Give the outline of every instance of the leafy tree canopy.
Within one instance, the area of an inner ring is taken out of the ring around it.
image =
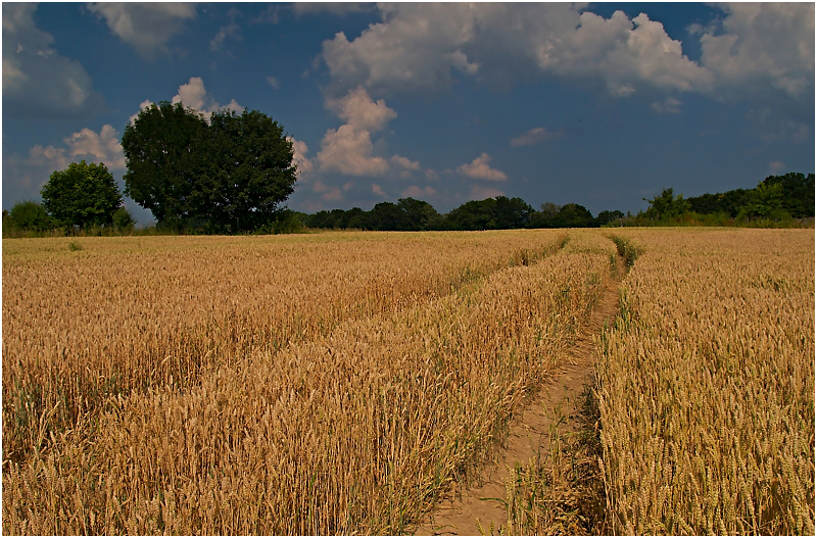
[[[293,151],[291,142],[285,138],[282,126],[257,110],[240,114],[225,111],[212,114],[209,123],[198,113],[181,105],[163,102],[142,110],[134,122],[126,127],[122,142],[128,168],[125,175],[126,193],[138,203],[151,211],[162,226],[180,229],[190,227],[215,232],[237,232],[257,229],[275,220],[280,205],[292,192],[296,177],[296,168],[292,163]]]
[[[41,191],[43,206],[59,225],[86,227],[92,225],[110,225],[115,211],[122,205],[123,201],[113,177],[103,163],[87,163],[83,160],[79,163],[71,163],[66,170],[53,172]]]
[[[13,206],[9,215],[11,225],[23,230],[44,231],[53,228],[54,224],[53,220],[42,205],[32,201],[25,201],[17,203]]]

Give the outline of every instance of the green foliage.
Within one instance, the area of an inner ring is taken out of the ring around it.
[[[150,210],[160,225],[180,228],[196,214],[195,207],[198,201],[194,195],[194,186],[202,170],[206,156],[203,151],[205,143],[207,124],[200,116],[191,110],[185,110],[180,103],[173,105],[166,101],[142,110],[136,119],[125,128],[122,143],[128,170],[124,175],[125,193],[141,206]]]
[[[292,145],[285,137],[282,126],[257,110],[240,114],[225,110],[211,115],[209,124],[194,110],[164,102],[143,110],[132,124],[126,126],[122,143],[129,171],[125,174],[126,193],[156,217],[159,228],[216,233],[235,233],[256,230],[273,223],[278,217],[279,205],[292,193],[296,179]]]
[[[598,225],[590,212],[582,205],[571,203],[561,206],[551,203],[544,203],[541,207],[541,211],[532,213],[530,220],[530,226],[536,228],[557,228],[580,227],[593,227]]]
[[[70,242],[68,245],[68,249],[73,252],[74,251],[79,251],[83,249],[81,245],[79,243],[75,242]]]
[[[4,220],[3,225],[22,230],[42,232],[53,228],[55,224],[53,220],[42,205],[32,201],[24,201],[14,205],[11,211]]]
[[[467,230],[477,230],[523,228],[529,226],[531,217],[534,212],[533,208],[520,198],[508,198],[504,196],[490,198],[480,201],[469,201],[451,211],[444,220],[446,229]]]
[[[690,204],[680,194],[674,197],[672,188],[666,188],[658,195],[650,200],[644,199],[651,204],[646,213],[649,218],[658,220],[677,217],[690,210]]]
[[[113,225],[117,231],[124,232],[132,231],[135,224],[135,221],[125,207],[120,207],[114,212],[112,220],[113,220]]]
[[[633,265],[642,252],[642,250],[634,245],[630,240],[619,236],[611,236],[611,240],[615,243],[619,256],[623,259],[625,265],[629,270]]]
[[[599,226],[615,225],[617,221],[619,221],[625,217],[624,213],[618,210],[608,211],[610,210],[606,210],[599,213],[596,218],[596,225]]]
[[[122,197],[111,174],[103,163],[87,163],[83,160],[79,163],[71,163],[66,170],[53,172],[41,191],[43,206],[60,226],[77,226],[84,228],[91,226],[106,226],[112,224],[113,214],[123,203]]]

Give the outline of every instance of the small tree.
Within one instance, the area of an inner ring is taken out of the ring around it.
[[[113,213],[113,226],[119,231],[123,232],[132,230],[135,223],[135,221],[125,207],[120,207]]]
[[[23,230],[38,231],[45,231],[54,227],[53,219],[49,215],[43,206],[33,201],[26,201],[15,204],[9,215],[9,222],[12,226]]]
[[[689,203],[680,195],[674,196],[672,187],[663,190],[661,194],[650,200],[643,199],[651,204],[646,212],[646,216],[651,219],[660,220],[681,216],[690,209]]]
[[[103,163],[87,163],[83,160],[79,163],[71,163],[66,170],[53,172],[41,191],[44,207],[60,225],[86,227],[92,225],[111,225],[114,213],[123,203],[122,197],[111,174]]]

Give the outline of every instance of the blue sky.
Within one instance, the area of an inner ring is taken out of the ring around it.
[[[257,109],[279,121],[294,140],[301,173],[288,207],[303,210],[359,206],[367,209],[380,201],[413,195],[445,211],[465,201],[497,195],[520,196],[531,204],[579,202],[595,213],[605,209],[637,210],[646,206],[642,200],[669,186],[687,196],[754,185],[771,173],[814,172],[814,4],[533,4],[423,5],[325,4],[3,4],[3,208],[25,199],[39,200],[39,190],[52,171],[80,159],[105,162],[120,181],[126,167],[119,143],[125,125],[144,103],[174,99],[205,113],[221,107]],[[128,206],[143,223],[151,218],[130,201]]]

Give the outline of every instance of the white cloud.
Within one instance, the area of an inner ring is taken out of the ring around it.
[[[386,194],[380,186],[379,184],[373,183],[371,187],[372,193],[382,198],[386,198],[387,196]]]
[[[501,171],[490,167],[491,158],[487,153],[483,153],[469,163],[461,165],[456,170],[462,174],[473,179],[492,181],[503,181],[507,180],[507,175]]]
[[[551,131],[543,127],[535,127],[510,140],[510,145],[514,147],[527,146],[535,145],[547,140],[555,139],[561,136],[560,132]]]
[[[54,171],[65,169],[72,162],[83,160],[90,162],[102,162],[112,171],[121,171],[125,169],[125,160],[116,129],[105,123],[98,134],[87,127],[63,139],[63,145],[58,146],[50,145],[46,146],[36,145],[30,148],[27,155],[11,154],[3,158],[3,181],[4,197],[12,200],[35,199],[39,197],[40,190]]]
[[[327,101],[328,108],[337,114],[340,119],[357,129],[375,131],[382,129],[386,124],[397,116],[396,112],[387,106],[383,99],[376,101],[372,100],[365,89],[358,87],[339,99],[331,99]]]
[[[210,42],[210,50],[214,52],[221,50],[224,44],[227,39],[241,40],[242,36],[240,32],[240,27],[236,21],[237,18],[241,16],[241,12],[234,8],[231,8],[228,12],[228,23],[220,27],[216,34]]]
[[[659,114],[679,114],[682,102],[678,99],[670,96],[661,101],[655,101],[650,104],[651,109]]]
[[[271,88],[275,89],[279,89],[280,85],[279,81],[276,77],[272,76],[266,76],[266,81]]]
[[[144,100],[139,106],[139,110],[135,113],[129,118],[129,123],[130,123],[134,122],[137,118],[139,113],[143,110],[150,107],[150,106],[154,104],[152,101],[148,100]]]
[[[195,18],[196,12],[195,4],[179,3],[92,3],[87,6],[89,10],[105,20],[110,30],[121,39],[133,47],[141,56],[150,57],[161,51],[166,51],[166,45],[172,36],[181,30],[184,20]]]
[[[401,197],[410,197],[419,199],[424,198],[434,198],[437,193],[436,189],[430,186],[421,187],[416,185],[411,185],[401,193]]]
[[[371,138],[371,134],[381,129],[398,114],[389,108],[383,100],[373,101],[364,89],[356,88],[340,99],[331,99],[327,101],[327,107],[335,112],[345,123],[336,129],[328,129],[325,134],[317,158],[322,171],[332,171],[355,176],[376,176],[385,174],[389,168],[389,162],[382,157],[374,155],[374,148]]]
[[[314,182],[312,187],[312,191],[321,195],[321,199],[328,202],[341,200],[343,197],[341,190],[337,187],[328,185],[319,180]]]
[[[373,146],[369,131],[357,129],[353,125],[345,124],[337,128],[327,130],[322,141],[322,148],[317,157],[322,171],[334,171],[353,176],[376,176],[385,174],[389,168],[388,162],[384,158],[373,155]]]
[[[419,171],[421,168],[419,161],[414,161],[403,156],[397,155],[393,155],[390,160],[391,162],[397,169],[401,178],[408,178],[412,176],[413,172]]]
[[[172,97],[171,104],[182,103],[184,106],[192,108],[208,117],[213,113],[224,109],[238,113],[243,112],[243,107],[233,99],[226,105],[219,104],[212,96],[208,94],[201,77],[191,77],[188,82],[179,86],[177,94]]]
[[[701,63],[716,74],[719,82],[731,89],[760,89],[771,86],[792,96],[805,95],[807,89],[813,88],[815,51],[814,46],[814,3],[774,3],[754,4],[743,3],[722,5],[726,15],[722,22],[723,33],[716,35],[713,29],[703,30],[700,38],[702,51]]]
[[[110,170],[122,170],[126,169],[125,159],[117,131],[110,124],[104,124],[99,133],[97,133],[87,127],[63,139],[68,149],[68,155],[73,158],[88,158],[96,162],[103,162]]]
[[[476,4],[419,5],[415,4],[389,4],[379,6],[382,22],[371,25],[352,41],[342,31],[323,43],[323,57],[335,85],[341,89],[360,85],[379,92],[439,88],[449,85],[455,73],[492,78],[519,76],[534,70],[560,76],[600,79],[614,96],[632,95],[640,86],[686,91],[706,87],[710,82],[710,73],[683,55],[680,43],[667,35],[661,23],[650,20],[645,13],[631,19],[619,10],[607,19],[568,4],[528,4],[524,5]]]
[[[392,163],[398,166],[407,170],[415,171],[420,170],[421,167],[419,161],[413,161],[405,157],[398,155],[393,155],[391,158]]]
[[[426,169],[425,172],[425,177],[430,180],[435,180],[439,178],[439,173],[436,171],[432,169]]]
[[[313,163],[306,155],[309,150],[307,145],[304,141],[300,141],[292,137],[286,138],[293,144],[293,162],[296,166],[299,179],[303,179],[309,176],[313,169]]]
[[[43,115],[81,114],[86,111],[92,100],[92,80],[80,62],[59,55],[53,47],[54,39],[52,35],[37,28],[33,17],[37,4],[5,3],[2,8],[3,50],[2,64],[3,76],[3,99],[7,102],[6,114],[15,114],[21,112]]]

